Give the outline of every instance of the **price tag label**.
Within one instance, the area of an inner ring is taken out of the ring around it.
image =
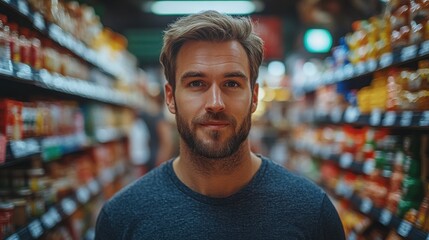
[[[413,112],[409,111],[404,111],[403,113],[402,111],[400,122],[400,126],[406,127],[411,126],[412,122],[413,114]]]
[[[66,198],[61,201],[61,206],[65,214],[69,216],[76,210],[77,206],[76,207],[76,202],[69,198]]]
[[[424,111],[421,116],[421,118],[419,124],[421,126],[429,126],[429,111]]]
[[[24,141],[16,140],[18,141],[11,141],[10,144],[11,150],[14,158],[19,158],[24,157],[29,155],[29,153],[26,149],[26,145]]]
[[[410,60],[416,57],[418,48],[417,47],[416,45],[413,45],[406,47],[401,50],[401,56],[400,54],[401,61],[405,61]]]
[[[112,169],[105,169],[101,172],[100,179],[100,180],[104,186],[108,185],[109,184],[113,181],[113,173]]]
[[[404,220],[400,223],[400,224],[397,230],[398,234],[403,237],[408,237],[412,228],[412,226],[408,221]]]
[[[27,227],[31,235],[34,239],[37,239],[43,235],[43,229],[41,224],[39,220],[34,220]]]
[[[33,80],[33,74],[30,66],[26,64],[21,63],[17,63],[16,66],[17,67],[16,76],[22,79],[27,80]]]
[[[33,23],[35,27],[43,31],[46,29],[45,21],[44,21],[43,17],[39,12],[35,12],[33,15]]]
[[[372,173],[374,171],[375,167],[375,161],[371,160],[367,160],[363,165],[363,172],[368,175]]]
[[[381,68],[384,68],[389,66],[392,65],[393,61],[393,54],[391,53],[386,53],[384,54],[380,57],[380,59],[379,64]]]
[[[429,40],[426,41],[421,43],[419,53],[420,56],[424,55],[429,54]]]
[[[381,125],[380,124],[382,116],[382,114],[380,110],[378,109],[374,109],[371,113],[369,121],[370,125],[375,126]]]
[[[22,14],[27,15],[29,14],[29,8],[28,3],[24,0],[18,0],[17,3],[18,9]]]
[[[364,63],[361,62],[359,63],[355,66],[355,71],[357,75],[361,75],[365,73],[366,72],[366,68]]]
[[[49,229],[53,228],[55,225],[61,221],[61,217],[58,211],[53,207],[52,206],[41,218],[41,220],[44,226]]]
[[[6,240],[20,240],[20,238],[18,234],[12,234],[12,235],[5,239]]]
[[[93,180],[88,184],[88,187],[90,191],[93,195],[98,194],[98,193],[100,189],[100,187],[97,181]]]
[[[343,192],[343,190],[345,187],[344,185],[346,184],[342,181],[340,181],[336,184],[335,188],[335,192],[336,194],[341,196]]]
[[[49,36],[53,39],[58,42],[60,42],[60,36],[62,35],[62,31],[60,27],[55,24],[50,24],[49,27]]]
[[[389,111],[384,114],[384,118],[382,124],[384,126],[393,126],[395,124],[397,115],[396,116],[396,112],[393,111]]]
[[[379,219],[379,222],[386,226],[388,226],[390,223],[392,219],[392,214],[389,210],[385,209],[384,208],[381,212]]]
[[[84,204],[88,202],[90,198],[91,194],[89,190],[85,187],[82,187],[78,189],[76,195],[78,201],[82,204]]]
[[[339,161],[340,162],[340,166],[343,168],[348,168],[352,165],[353,161],[353,155],[350,153],[344,153],[342,154],[341,155]]]
[[[373,204],[371,200],[367,198],[366,198],[362,200],[360,207],[360,211],[366,214],[367,214],[371,211]]]
[[[48,229],[50,229],[54,227],[56,223],[55,222],[53,218],[52,219],[49,213],[44,213],[46,214],[42,215],[41,220],[44,226]]]
[[[375,59],[371,59],[366,62],[366,63],[368,71],[375,71],[377,68],[377,61]]]
[[[357,237],[355,233],[353,232],[352,231],[349,235],[348,239],[351,240],[357,240]]]
[[[354,76],[354,70],[353,65],[349,63],[350,64],[346,64],[343,68],[344,78],[350,78]]]
[[[342,113],[343,113],[341,108],[337,106],[338,107],[334,107],[330,114],[331,120],[331,121],[335,123],[339,123],[340,122],[342,117]]]
[[[359,109],[356,107],[350,106],[348,106],[345,112],[344,119],[347,123],[353,123],[357,121],[360,115]]]

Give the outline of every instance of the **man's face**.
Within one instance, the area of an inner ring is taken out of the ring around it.
[[[250,73],[249,64],[246,53],[242,46],[236,41],[221,42],[195,41],[185,42],[177,55],[176,84],[175,94],[170,85],[166,84],[166,98],[169,110],[176,115],[176,120],[181,137],[191,150],[195,153],[208,158],[221,158],[226,157],[237,151],[243,141],[247,139],[251,123],[251,114],[256,110],[257,102],[258,84],[253,88],[253,95],[250,83]]]

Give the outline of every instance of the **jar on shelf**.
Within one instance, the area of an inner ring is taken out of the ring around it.
[[[20,52],[21,62],[25,64],[30,65],[30,53],[31,43],[29,39],[29,30],[30,29],[21,27],[20,29],[19,36],[19,43],[20,47],[19,50]]]
[[[10,199],[10,202],[14,204],[13,218],[13,222],[15,229],[19,228],[23,226],[28,223],[27,222],[28,216],[26,208],[27,203],[25,199],[23,198],[18,198],[14,199]]]
[[[37,192],[42,190],[46,187],[45,186],[44,180],[45,172],[43,168],[33,168],[35,169],[31,169],[27,170],[28,180],[28,184],[32,192]]]
[[[28,188],[22,188],[24,189],[20,189],[15,192],[15,196],[16,198],[20,198],[25,200],[27,204],[26,205],[26,213],[28,217],[31,217],[32,215],[32,193],[30,189]]]
[[[3,69],[10,69],[11,54],[10,50],[9,33],[10,31],[8,26],[6,25],[7,21],[7,16],[5,15],[0,14],[0,68]]]
[[[20,49],[20,45],[18,29],[19,29],[18,24],[14,23],[9,23],[10,35],[10,46],[11,60],[14,62],[21,62]]]
[[[23,169],[13,169],[11,173],[11,185],[12,189],[18,189],[25,188],[27,187],[26,174],[25,170]]]
[[[2,239],[6,236],[10,234],[14,231],[13,224],[13,220],[14,204],[10,202],[0,202],[0,239]]]
[[[43,191],[37,191],[39,192],[34,192],[32,196],[33,196],[32,201],[32,217],[39,217],[44,214],[46,209],[45,206],[44,193]]]

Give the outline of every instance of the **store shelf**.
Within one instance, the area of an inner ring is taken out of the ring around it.
[[[338,165],[342,169],[346,170],[351,171],[358,174],[369,175],[374,171],[375,167],[375,163],[372,161],[360,162],[354,161],[352,154],[348,153],[342,153],[340,154],[334,153],[333,148],[328,146],[321,146],[315,145],[307,146],[303,144],[295,144],[294,149],[298,151],[304,151],[310,154],[311,156],[322,159],[323,161],[327,161],[332,162]]]
[[[429,128],[429,111],[416,112],[414,111],[390,111],[384,112],[377,110],[372,111],[370,114],[360,114],[360,113],[357,107],[349,107],[343,111],[338,109],[334,110],[328,115],[315,117],[315,123],[324,124],[350,124],[364,126],[382,127],[401,128]]]
[[[31,138],[22,140],[10,141],[7,143],[6,152],[6,161],[0,165],[0,168],[6,168],[28,160],[32,156],[41,156],[44,162],[48,162],[59,159],[65,155],[81,151],[92,146],[94,146],[100,143],[105,143],[123,139],[126,135],[122,131],[115,129],[101,131],[103,132],[103,136],[95,136],[93,143],[84,133],[80,133],[58,136],[51,136],[43,138]]]
[[[76,212],[78,208],[88,203],[93,198],[101,193],[102,186],[106,186],[112,183],[116,179],[124,175],[125,173],[125,167],[124,162],[120,162],[115,166],[111,168],[103,170],[99,176],[85,185],[81,186],[71,195],[62,199],[56,204],[48,208],[48,209],[41,217],[31,220],[29,224],[21,228],[10,236],[5,239],[7,240],[27,240],[40,239],[44,234],[48,232],[63,221]]]
[[[67,49],[75,55],[98,69],[104,73],[116,78],[118,74],[114,67],[101,57],[99,57],[95,51],[88,47],[81,41],[75,38],[75,37],[61,29],[58,25],[47,22],[39,12],[33,12],[26,0],[0,0],[0,7],[7,9],[8,13],[12,15],[18,15],[18,17],[25,19],[25,21],[33,25],[32,27],[47,36],[48,36],[57,43]]]
[[[374,220],[379,222],[383,225],[389,228],[393,229],[401,236],[407,239],[420,240],[429,240],[429,234],[421,230],[416,228],[408,221],[400,218],[388,210],[387,209],[375,207],[373,203],[370,199],[366,198],[361,198],[355,194],[350,195],[352,196],[347,197],[351,202],[353,206],[357,209],[362,213]],[[349,239],[353,239],[353,234],[349,235]]]
[[[429,40],[420,43],[411,45],[400,49],[397,49],[390,53],[383,54],[378,60],[374,59],[354,65],[350,64],[340,67],[332,71],[327,71],[321,74],[319,77],[307,82],[303,87],[304,92],[312,92],[321,87],[327,85],[335,84],[336,83],[360,78],[373,73],[376,71],[390,67],[404,64],[421,59],[429,57]]]
[[[136,109],[141,107],[142,103],[133,97],[124,93],[105,86],[79,79],[62,76],[58,74],[52,74],[45,70],[36,71],[27,65],[24,68],[22,63],[20,70],[13,70],[10,72],[4,71],[0,71],[0,78],[3,82],[3,84],[7,84],[7,81],[15,83],[22,86],[29,85],[35,88],[38,88],[46,90],[51,93],[58,93],[85,100],[89,100],[124,107]]]

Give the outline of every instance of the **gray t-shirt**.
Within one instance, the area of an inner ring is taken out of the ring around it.
[[[345,239],[344,232],[337,212],[325,193],[319,187],[302,177],[296,176],[281,166],[274,163],[270,160],[262,157],[262,164],[250,183],[238,192],[226,198],[213,198],[205,196],[193,191],[181,182],[174,173],[171,160],[162,165],[123,189],[104,205],[97,220],[96,229],[96,240],[115,239],[217,239],[287,239],[318,239],[341,240]]]

